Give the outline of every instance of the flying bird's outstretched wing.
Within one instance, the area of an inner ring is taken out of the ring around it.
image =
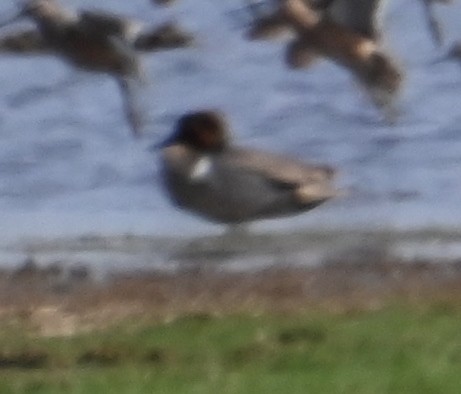
[[[124,39],[128,39],[129,29],[134,29],[136,24],[134,21],[122,18],[118,16],[106,12],[91,10],[82,10],[79,14],[79,21],[86,31],[93,32],[99,36],[104,35],[118,37]]]
[[[142,66],[138,56],[134,49],[123,40],[121,40],[115,37],[111,37],[111,41],[117,50],[127,61],[127,68],[132,71],[125,73],[123,73],[115,77],[121,91],[124,112],[133,134],[135,137],[139,137],[142,131],[142,127],[144,123],[144,118],[142,109],[139,102],[139,94],[143,84],[146,80]]]
[[[435,14],[433,7],[433,3],[449,4],[453,2],[450,0],[422,0],[424,11],[425,16],[429,31],[435,43],[440,47],[443,43],[443,34],[442,29],[440,23]]]
[[[140,86],[138,81],[128,78],[121,77],[116,79],[117,80],[121,93],[123,108],[126,117],[134,137],[140,137],[142,133],[142,128],[144,124],[144,115],[138,101],[139,95]]]
[[[151,51],[164,49],[179,48],[191,46],[193,43],[193,36],[190,34],[184,31],[174,22],[169,22],[149,30],[143,29],[137,36],[133,44],[135,49],[145,51]]]
[[[379,39],[382,28],[382,18],[383,10],[386,0],[326,0],[329,6],[325,9],[326,17],[337,23],[349,28],[361,35],[372,40]]]
[[[0,38],[0,52],[11,53],[18,53],[31,54],[46,53],[52,50],[51,49],[41,35],[36,29],[29,29],[31,30],[26,30],[9,34]]]

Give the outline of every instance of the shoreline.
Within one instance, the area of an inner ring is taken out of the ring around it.
[[[251,231],[235,234],[216,234],[189,236],[163,236],[132,234],[109,235],[87,234],[65,237],[30,237],[21,239],[0,241],[0,269],[13,269],[21,267],[25,261],[34,260],[39,266],[44,267],[58,263],[64,266],[85,265],[102,278],[108,273],[145,269],[149,270],[170,271],[180,270],[185,265],[219,265],[224,269],[236,271],[248,271],[281,265],[312,267],[339,260],[352,261],[367,259],[393,259],[409,262],[423,260],[451,262],[461,259],[461,229],[444,229],[428,227],[419,229],[383,229],[379,230],[347,228],[341,229],[301,229],[289,231]]]
[[[461,261],[444,262],[423,260],[410,262],[384,259],[380,260],[344,261],[330,262],[317,267],[281,266],[245,272],[223,270],[218,266],[187,266],[175,272],[152,270],[135,270],[128,272],[113,272],[100,279],[95,278],[89,268],[84,266],[74,266],[70,269],[58,264],[41,268],[31,260],[18,269],[0,271],[0,317],[3,323],[18,322],[40,336],[68,336],[83,332],[103,329],[131,319],[165,322],[188,316],[217,317],[242,314],[253,316],[264,314],[301,314],[315,312],[339,314],[380,310],[388,306],[398,304],[448,304],[461,306]]]

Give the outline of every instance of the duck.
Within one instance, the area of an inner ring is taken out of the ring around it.
[[[175,206],[212,222],[231,225],[239,225],[257,220],[274,218],[299,214],[313,209],[339,194],[333,184],[336,171],[331,166],[314,164],[267,152],[235,146],[232,142],[228,125],[223,114],[215,109],[188,112],[178,119],[170,136],[158,146],[161,150],[160,171],[162,181],[169,198]]]
[[[250,37],[267,38],[272,28],[279,32],[284,27],[290,29],[292,37],[285,46],[284,61],[289,69],[306,69],[321,56],[347,68],[368,94],[372,102],[382,113],[387,123],[394,124],[399,112],[394,104],[401,89],[404,78],[404,72],[396,60],[380,46],[381,32],[381,15],[384,4],[384,0],[278,0],[276,10],[265,17],[255,17],[256,22],[249,32]]]
[[[350,1],[346,0],[302,0],[305,5],[319,12],[322,12],[324,17],[335,21],[346,26],[358,29],[359,33],[366,26],[365,32],[375,31],[381,29],[382,19],[382,11],[385,7],[387,0],[354,0]],[[274,0],[272,8],[269,12],[262,7],[260,3],[255,3],[254,0],[247,0],[247,10],[249,11],[252,21],[246,35],[251,40],[273,39],[285,36],[289,36],[290,24],[288,19],[284,16],[281,8],[284,0]],[[453,0],[421,0],[421,3],[429,32],[435,44],[439,46],[443,45],[443,33],[438,19],[435,14],[434,8],[434,4],[449,5],[453,4]],[[369,19],[370,11],[372,16],[371,21],[371,25]],[[376,14],[375,10],[382,10]]]
[[[391,124],[395,123],[399,113],[395,103],[402,89],[405,78],[405,74],[397,59],[382,47],[382,18],[387,1],[381,0],[278,0],[274,11],[267,13],[260,12],[252,3],[249,6],[254,16],[254,22],[246,35],[251,39],[265,39],[277,36],[288,29],[292,37],[285,47],[284,63],[291,69],[302,69],[310,67],[320,57],[325,57],[348,69],[368,94],[372,102],[383,114],[386,121]],[[439,22],[434,16],[433,3],[449,4],[452,0],[422,0],[429,29],[436,44],[442,42],[442,34]]]
[[[404,77],[404,73],[396,60],[379,45],[380,33],[379,24],[376,20],[378,15],[381,11],[382,2],[369,0],[350,0],[347,4],[333,0],[329,0],[324,6],[327,11],[318,12],[313,8],[309,7],[301,0],[284,0],[282,10],[296,34],[295,38],[291,40],[286,47],[285,62],[290,68],[299,68],[304,67],[303,59],[312,57],[312,52],[320,54],[348,69],[359,83],[363,86],[376,107],[383,112],[385,118],[388,123],[394,123],[398,114],[395,101],[401,89]]]
[[[136,107],[135,93],[145,80],[145,74],[138,52],[190,46],[192,37],[173,23],[167,23],[158,27],[148,29],[128,19],[107,12],[88,10],[74,11],[63,8],[54,0],[27,0],[15,16],[0,24],[0,28],[21,19],[28,18],[35,22],[37,28],[25,30],[0,38],[0,48],[3,52],[53,54],[58,56],[75,67],[88,71],[105,73],[115,78],[122,95],[124,112],[133,135],[139,138],[143,124],[142,112]]]

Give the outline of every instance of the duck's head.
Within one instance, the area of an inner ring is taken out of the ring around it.
[[[177,122],[174,132],[161,146],[164,147],[180,144],[204,153],[215,153],[223,151],[229,145],[229,135],[228,128],[223,116],[220,112],[211,110],[204,111],[192,112],[181,116]]]

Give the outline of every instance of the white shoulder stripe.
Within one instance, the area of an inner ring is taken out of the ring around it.
[[[189,176],[191,181],[196,182],[204,181],[212,174],[213,168],[213,164],[211,159],[207,156],[203,156],[195,162],[191,170]]]

